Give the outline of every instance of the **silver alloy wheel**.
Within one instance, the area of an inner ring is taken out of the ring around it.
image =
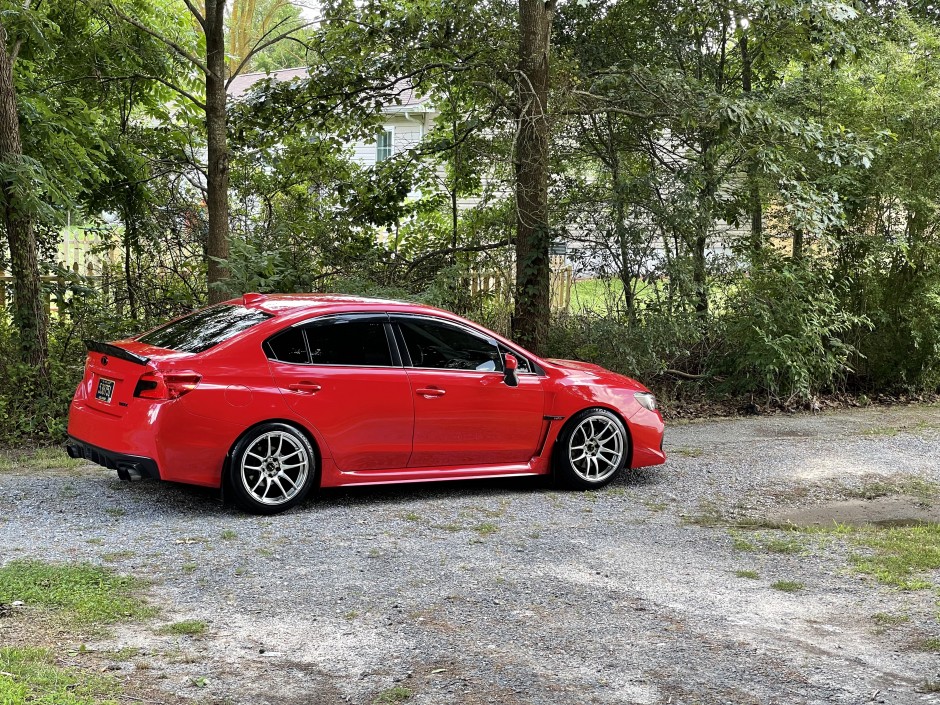
[[[620,466],[624,452],[624,434],[615,422],[605,416],[598,415],[588,417],[581,421],[570,436],[568,452],[571,466],[575,473],[584,480],[591,483],[600,483],[609,478]]]
[[[307,451],[297,438],[285,431],[273,431],[260,435],[247,449],[242,456],[240,470],[241,483],[250,496],[255,500],[266,505],[279,505],[289,501],[303,488],[311,468],[311,460]]]

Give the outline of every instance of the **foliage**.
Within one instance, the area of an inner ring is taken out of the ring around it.
[[[737,392],[763,393],[772,398],[805,400],[821,392],[841,389],[852,370],[851,362],[857,351],[846,341],[854,330],[871,328],[869,321],[844,310],[839,296],[840,290],[829,282],[826,273],[783,259],[773,258],[759,268],[752,268],[750,276],[740,281],[728,300],[728,313],[722,318],[722,351],[711,364],[716,373],[728,375],[728,385]]]

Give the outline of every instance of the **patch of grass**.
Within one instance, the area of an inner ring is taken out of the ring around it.
[[[86,543],[93,545],[104,545],[104,539],[100,537],[93,537],[86,540]]]
[[[402,518],[408,521],[415,522],[421,521],[421,516],[417,512],[409,511],[402,514]]]
[[[198,568],[198,564],[194,562],[185,562],[181,567],[182,571],[187,574],[191,574],[195,572]]]
[[[940,681],[926,680],[921,686],[921,692],[926,693],[940,693]]]
[[[352,621],[359,616],[359,612],[356,610],[349,610],[344,614],[344,618],[348,621]]]
[[[483,522],[474,526],[473,530],[481,536],[488,536],[498,532],[499,528],[496,524],[489,522]]]
[[[238,534],[234,530],[230,529],[226,529],[221,532],[221,538],[225,540],[232,540],[236,538]]]
[[[105,512],[110,516],[116,518],[124,517],[127,513],[125,509],[116,507],[105,508]]]
[[[646,500],[642,503],[649,511],[656,512],[661,512],[667,509],[669,505],[665,502],[661,501]]]
[[[804,549],[804,543],[792,538],[770,537],[762,542],[762,547],[766,550],[773,553],[792,554],[798,553]]]
[[[270,549],[266,548],[260,548],[256,550],[260,556],[269,558],[274,556],[274,552]]]
[[[868,500],[897,495],[908,495],[918,499],[920,503],[928,506],[940,498],[940,483],[918,477],[906,477],[893,480],[889,479],[870,481],[857,488],[849,488],[846,492],[847,496]]]
[[[748,579],[755,580],[759,579],[759,575],[757,571],[751,570],[736,570],[735,573],[736,577]]]
[[[435,529],[436,528],[446,531],[453,532],[458,532],[466,528],[461,524],[457,522],[452,522],[446,524],[436,525]]]
[[[110,658],[115,661],[127,661],[137,656],[140,652],[140,647],[132,646],[128,646],[116,650],[110,653]]]
[[[881,582],[905,590],[929,589],[934,584],[923,574],[940,569],[940,524],[927,524],[921,526],[858,530],[853,537],[854,542],[869,550],[865,555],[852,555],[850,559],[857,571],[871,575]]]
[[[731,531],[730,534],[734,550],[743,551],[754,551],[758,548],[756,545],[737,532]]]
[[[880,627],[896,626],[910,621],[910,616],[905,614],[897,614],[881,613],[872,614],[872,621]]]
[[[0,456],[0,471],[70,469],[74,469],[83,465],[87,461],[70,458],[62,448],[57,446],[50,446],[26,452],[14,452]]]
[[[704,449],[696,447],[678,447],[680,448],[670,449],[670,454],[682,456],[684,457],[695,458],[701,457],[704,453]]]
[[[0,651],[0,702],[4,705],[106,705],[115,703],[121,692],[120,685],[116,679],[101,676],[76,669],[57,667],[50,652],[42,649],[2,647]]]
[[[105,624],[117,622],[127,618],[142,618],[152,616],[156,611],[147,606],[136,594],[143,584],[133,577],[119,575],[107,568],[86,564],[51,564],[33,560],[17,560],[0,567],[0,603],[8,603],[16,600],[55,611],[68,621],[78,624]]]
[[[116,562],[134,557],[136,555],[133,551],[127,550],[122,550],[118,551],[101,554],[101,559],[106,562]]]
[[[794,593],[800,591],[805,587],[802,582],[789,580],[780,580],[771,584],[771,588],[780,591],[788,593]]]
[[[898,435],[901,430],[899,427],[891,426],[886,426],[882,427],[874,427],[863,430],[861,435],[877,437],[893,437]]]
[[[929,638],[925,639],[919,643],[918,648],[923,651],[932,652],[936,652],[940,653],[940,638]]]
[[[163,626],[157,630],[157,633],[167,635],[190,636],[198,636],[204,634],[208,627],[207,623],[201,620],[184,620]]]
[[[411,698],[413,694],[412,690],[405,686],[397,685],[383,691],[375,698],[374,703],[377,705],[383,705],[391,703],[398,703],[403,702]]]

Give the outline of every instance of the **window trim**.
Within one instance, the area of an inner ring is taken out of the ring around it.
[[[391,158],[395,153],[395,141],[396,133],[394,125],[383,125],[375,142],[375,163],[377,164]],[[379,141],[379,137],[386,134],[390,135],[389,139],[388,154],[384,157],[379,156],[380,151]]]

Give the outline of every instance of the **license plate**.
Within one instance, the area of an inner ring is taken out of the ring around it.
[[[114,388],[114,381],[101,378],[99,381],[96,393],[96,399],[105,403],[110,403]]]

